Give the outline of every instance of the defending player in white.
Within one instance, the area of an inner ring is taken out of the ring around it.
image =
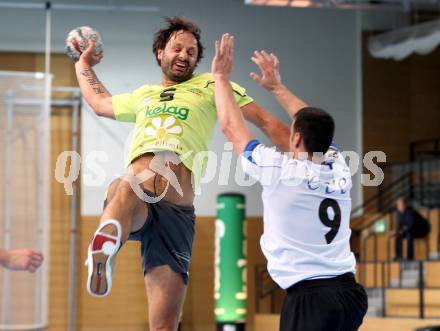
[[[293,330],[357,330],[361,324],[367,309],[367,297],[365,291],[354,279],[355,261],[349,242],[351,231],[349,226],[351,206],[350,191],[352,183],[349,169],[336,146],[332,144],[334,129],[334,119],[325,111],[307,106],[283,85],[279,73],[279,62],[275,55],[256,51],[252,59],[259,67],[262,73],[261,77],[252,72],[251,77],[263,87],[273,93],[292,118],[290,138],[290,156],[263,145],[252,136],[235,101],[230,84],[229,76],[232,69],[234,38],[226,33],[216,44],[216,52],[212,64],[212,71],[215,81],[215,96],[219,121],[224,133],[233,144],[235,152],[241,156],[244,171],[259,181],[263,187],[262,199],[264,206],[264,233],[261,238],[261,248],[268,261],[268,270],[271,276],[287,293],[281,312],[280,331]]]

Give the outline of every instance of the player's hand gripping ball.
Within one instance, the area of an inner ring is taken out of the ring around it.
[[[96,31],[90,27],[86,26],[81,26],[83,27],[78,27],[70,31],[66,39],[66,50],[67,54],[74,62],[78,61],[82,53],[88,48],[88,44],[89,40],[93,41],[94,45],[93,56],[99,56],[103,51],[102,44],[102,40],[100,34]]]

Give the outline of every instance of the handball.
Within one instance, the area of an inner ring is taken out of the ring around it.
[[[83,27],[78,27],[70,31],[66,39],[66,51],[68,56],[75,62],[79,61],[80,56],[88,47],[88,41],[91,40],[94,42],[94,46],[93,55],[97,56],[102,53],[102,40],[100,34],[96,31],[90,27],[86,26],[81,26]]]

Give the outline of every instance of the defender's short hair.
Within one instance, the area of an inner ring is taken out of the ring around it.
[[[318,152],[323,153],[327,152],[333,140],[335,128],[335,125],[332,116],[323,110],[318,108],[306,107],[300,110],[295,116],[293,126],[294,132],[299,132],[302,136],[304,143],[305,149],[310,153]]]

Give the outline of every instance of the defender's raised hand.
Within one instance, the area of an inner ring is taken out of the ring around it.
[[[279,61],[277,57],[273,53],[269,54],[264,51],[255,51],[254,55],[251,59],[258,66],[261,71],[261,77],[253,71],[250,75],[257,83],[267,90],[272,91],[278,87],[282,84],[280,75],[279,70]]]
[[[293,94],[282,82],[279,70],[279,59],[272,53],[268,54],[266,51],[255,51],[252,60],[258,66],[261,71],[261,77],[253,71],[250,75],[258,84],[272,93],[287,112],[292,119],[298,111],[306,106],[306,103]]]
[[[216,40],[215,45],[215,55],[213,59],[211,68],[213,76],[226,76],[228,77],[232,70],[233,62],[234,36],[227,34],[223,34],[221,40]]]

